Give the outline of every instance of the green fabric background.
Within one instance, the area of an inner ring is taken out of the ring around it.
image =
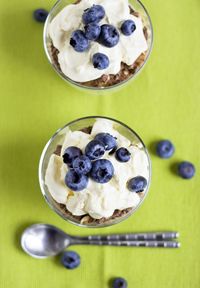
[[[104,288],[108,287],[109,279],[116,276],[126,277],[131,288],[172,288],[200,288],[200,231],[199,227],[200,217],[200,180],[199,176],[200,118],[199,108],[200,102],[200,39],[199,35],[200,19],[200,0],[157,1],[143,0],[153,20],[155,38],[153,52],[148,63],[140,75],[128,86],[112,95],[95,96],[75,90],[58,77],[48,63],[43,50],[42,41],[43,25],[32,21],[32,10],[41,6],[49,9],[53,4],[54,0],[16,1],[18,0],[0,1],[0,51],[1,67],[0,148],[0,287],[31,288],[42,287],[47,288]],[[176,146],[176,153],[172,159],[163,161],[152,154],[153,168],[152,185],[147,199],[137,213],[121,224],[109,228],[94,230],[79,228],[65,222],[49,209],[40,192],[37,173],[39,158],[44,145],[57,128],[74,119],[89,115],[104,115],[119,119],[137,131],[148,147],[157,139],[170,138]],[[81,254],[82,264],[77,270],[69,271],[60,266],[58,258],[42,260],[37,260],[27,256],[20,248],[19,242],[21,233],[26,226],[36,222],[45,222],[53,224],[70,233],[77,235],[104,233],[162,230],[179,230],[181,237],[182,249],[175,250],[135,248],[122,248],[72,247]],[[181,160],[190,160],[196,165],[197,171],[196,177],[189,181],[178,178],[173,172],[174,163]]]

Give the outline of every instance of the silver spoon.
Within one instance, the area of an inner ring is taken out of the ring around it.
[[[68,235],[58,228],[48,224],[36,224],[27,228],[23,233],[21,239],[21,245],[24,251],[31,256],[37,258],[44,258],[57,255],[70,245],[99,245],[122,246],[147,247],[153,247],[176,248],[180,247],[180,243],[173,241],[167,241],[179,237],[177,232],[142,233],[126,234],[99,236],[77,237]]]

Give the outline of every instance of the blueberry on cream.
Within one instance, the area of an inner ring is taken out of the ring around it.
[[[122,147],[118,149],[115,153],[115,155],[116,159],[120,162],[128,162],[130,160],[131,154],[128,150],[127,148]]]
[[[136,30],[136,26],[134,21],[132,20],[128,20],[124,21],[121,27],[121,30],[124,35],[129,36]]]
[[[99,53],[97,53],[93,55],[92,60],[94,68],[101,70],[106,69],[109,65],[109,59],[105,54]]]
[[[97,23],[101,21],[104,17],[105,15],[105,11],[103,7],[104,6],[98,5],[93,5],[92,7],[85,10],[82,16],[82,20],[84,24]]]
[[[111,48],[117,45],[119,41],[119,37],[120,37],[118,30],[113,25],[107,24],[105,24],[101,26],[101,32],[99,38],[99,43],[106,47]]]
[[[102,157],[103,156],[105,152],[105,148],[103,143],[97,140],[92,140],[92,141],[88,143],[85,149],[85,153],[88,158],[92,160],[96,160]]]
[[[80,30],[77,30],[73,32],[70,39],[70,44],[74,49],[74,50],[78,52],[82,52],[86,51],[89,47],[89,41],[86,36],[84,32]]]
[[[115,138],[116,137],[114,137],[108,133],[100,133],[95,136],[95,140],[97,140],[103,143],[105,147],[106,150],[110,150],[115,148],[117,146],[117,142]]]
[[[71,166],[72,163],[74,159],[82,155],[82,152],[80,148],[73,146],[69,146],[71,147],[66,148],[62,157],[63,157],[63,162],[68,165]]]
[[[97,40],[99,36],[101,31],[101,27],[96,23],[90,23],[88,24],[84,27],[85,31],[85,35],[88,40],[93,40],[93,41]]]
[[[93,163],[92,168],[90,174],[91,178],[96,182],[103,184],[108,182],[112,179],[114,172],[114,168],[111,161],[110,161],[106,159],[101,159],[94,162]]]
[[[144,190],[147,186],[147,180],[142,176],[138,176],[133,178],[128,181],[128,188],[130,191],[138,193],[139,192],[143,192]]]
[[[88,183],[88,178],[87,176],[83,174],[81,175],[77,173],[73,170],[69,170],[66,175],[65,178],[65,183],[67,187],[76,192],[79,191],[80,191],[86,188]]]
[[[90,160],[87,156],[83,155],[82,156],[75,158],[73,162],[72,161],[72,166],[74,170],[77,174],[81,174],[80,175],[89,173],[92,167],[92,164]]]

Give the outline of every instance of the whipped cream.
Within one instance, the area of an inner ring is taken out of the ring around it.
[[[144,150],[136,143],[132,143],[117,131],[110,120],[98,119],[94,124],[90,135],[80,131],[73,132],[69,129],[67,130],[64,141],[62,145],[61,156],[58,156],[54,154],[51,155],[46,172],[45,182],[51,195],[56,202],[66,205],[66,208],[74,215],[79,216],[87,214],[96,219],[112,216],[116,209],[122,210],[131,207],[136,207],[141,200],[140,196],[136,193],[129,191],[127,187],[127,181],[132,178],[139,175],[145,177],[149,182],[149,165],[148,158]],[[103,128],[103,132],[109,133],[117,138],[118,147],[127,147],[131,154],[131,158],[129,162],[125,163],[118,162],[113,155],[109,155],[107,151],[103,157],[103,158],[111,161],[114,167],[114,176],[108,183],[100,184],[89,178],[89,180],[87,188],[79,192],[73,192],[65,185],[64,181],[68,168],[63,162],[62,156],[66,148],[70,146],[76,146],[83,150],[89,142],[93,139],[95,135],[102,132],[102,126]]]
[[[131,66],[139,56],[148,49],[147,42],[144,36],[143,29],[143,24],[141,18],[131,15],[130,12],[128,0],[81,0],[81,2],[77,4],[72,4],[68,5],[59,12],[52,21],[49,27],[49,35],[52,40],[54,46],[59,50],[58,59],[62,72],[71,79],[78,82],[84,82],[96,79],[100,77],[104,74],[116,74],[121,70],[121,61]],[[100,21],[100,25],[105,24],[112,24],[117,28],[120,34],[119,44],[111,48],[108,48],[94,41],[91,41],[90,48],[86,51],[81,53],[74,50],[74,49],[70,44],[71,35],[73,31],[79,29],[84,30],[84,25],[82,22],[82,16],[85,9],[89,8],[95,4],[101,5],[105,8],[106,16]],[[93,67],[92,60],[92,56],[96,53],[102,53],[107,55],[110,61],[109,67],[103,70],[99,70]],[[123,35],[120,30],[121,24],[127,19],[130,19],[134,21],[136,25],[136,29],[132,35],[128,36]]]

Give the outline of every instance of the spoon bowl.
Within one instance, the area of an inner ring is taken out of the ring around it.
[[[27,228],[23,233],[21,239],[21,245],[24,251],[31,256],[37,258],[45,258],[50,256],[54,256],[58,254],[63,251],[66,247],[70,245],[70,237],[61,230],[51,225],[45,224],[36,224]]]

